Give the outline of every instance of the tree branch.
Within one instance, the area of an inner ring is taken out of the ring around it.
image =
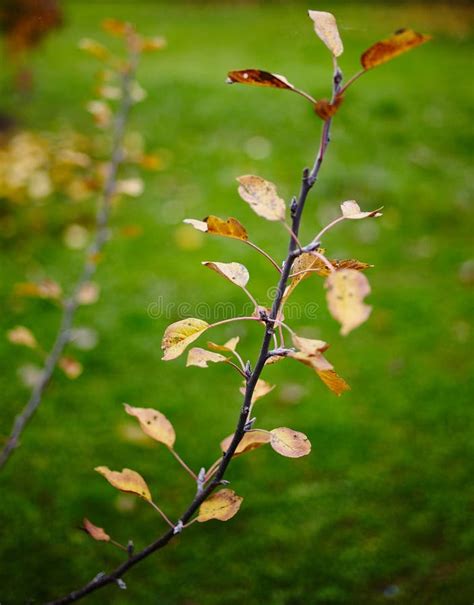
[[[0,469],[4,467],[18,445],[21,435],[41,404],[46,389],[57,366],[63,352],[70,339],[70,333],[79,303],[78,296],[83,285],[89,281],[96,271],[97,265],[97,256],[102,250],[108,238],[108,226],[112,199],[116,186],[118,169],[123,160],[123,153],[122,146],[126,124],[132,103],[131,92],[131,85],[135,76],[138,60],[138,54],[132,41],[130,41],[129,56],[129,65],[122,75],[121,88],[121,103],[116,113],[113,134],[111,158],[101,197],[96,214],[96,223],[95,238],[87,252],[85,262],[80,277],[73,288],[70,296],[64,302],[62,316],[54,344],[46,359],[39,380],[32,391],[29,400],[21,412],[15,419],[11,432],[6,443],[0,453]]]

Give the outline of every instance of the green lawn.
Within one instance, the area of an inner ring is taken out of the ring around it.
[[[346,47],[340,63],[348,76],[357,68],[359,52],[393,30],[406,25],[434,35],[434,41],[366,76],[351,90],[336,119],[328,157],[308,204],[301,238],[306,241],[337,212],[340,201],[356,198],[365,209],[384,205],[384,217],[375,222],[349,222],[330,234],[324,242],[330,256],[370,261],[372,318],[344,339],[328,313],[321,280],[309,279],[296,291],[295,302],[319,305],[316,320],[304,315],[290,322],[297,331],[332,343],[328,357],[353,388],[338,399],[306,368],[290,361],[269,367],[264,377],[278,387],[257,406],[260,427],[290,426],[307,434],[314,445],[310,457],[288,460],[265,448],[234,461],[228,474],[232,488],[245,498],[239,514],[227,523],[195,524],[167,548],[127,575],[127,592],[111,586],[89,598],[90,603],[182,605],[360,605],[392,602],[408,605],[467,605],[474,599],[473,412],[469,396],[472,370],[469,318],[473,278],[464,264],[472,257],[472,215],[467,204],[474,185],[468,162],[472,153],[472,11],[454,5],[324,2],[317,7],[335,12]],[[160,408],[176,425],[178,451],[196,470],[217,458],[219,440],[232,431],[240,407],[239,380],[227,367],[185,368],[184,359],[162,363],[160,343],[165,326],[179,318],[177,303],[189,303],[192,316],[199,302],[245,304],[241,291],[200,266],[200,260],[241,261],[250,269],[252,291],[264,303],[276,276],[270,265],[236,242],[183,232],[182,219],[213,214],[238,217],[256,241],[280,260],[285,253],[287,236],[279,226],[260,219],[237,196],[235,176],[253,172],[275,182],[287,200],[297,191],[302,168],[312,162],[321,124],[304,100],[286,92],[223,85],[228,69],[259,67],[283,74],[318,97],[330,94],[330,60],[305,14],[307,3],[208,4],[145,2],[70,2],[66,5],[67,23],[34,58],[36,91],[24,107],[3,91],[1,103],[5,109],[17,108],[26,128],[56,130],[68,125],[94,135],[85,107],[97,65],[77,50],[77,41],[85,36],[106,40],[98,25],[108,15],[133,21],[143,33],[165,35],[169,48],[144,59],[139,77],[149,96],[134,112],[131,128],[142,131],[149,149],[165,149],[169,164],[164,171],[145,174],[146,194],[120,205],[112,220],[116,231],[97,276],[101,286],[100,302],[80,310],[76,324],[96,328],[101,342],[93,351],[76,353],[86,370],[76,382],[57,374],[17,453],[1,475],[0,518],[1,527],[0,604],[40,603],[77,587],[120,562],[121,554],[108,545],[95,543],[76,529],[85,515],[124,543],[131,537],[139,549],[164,530],[162,522],[146,504],[118,494],[92,469],[97,465],[134,468],[146,478],[159,504],[175,519],[193,496],[193,485],[163,448],[132,439],[121,403]],[[57,309],[43,301],[18,302],[12,295],[14,284],[44,274],[68,287],[79,271],[82,254],[64,248],[61,235],[67,222],[88,220],[93,207],[58,198],[39,208],[19,205],[11,214],[15,226],[2,241],[0,335],[16,324],[26,324],[49,347],[59,319]],[[5,434],[28,395],[16,372],[34,356],[0,338],[1,381],[0,433]],[[258,325],[216,328],[213,341],[240,334],[242,354],[254,361],[262,334]],[[175,304],[168,316],[149,317],[150,303]],[[119,228],[134,223],[144,228],[140,238],[121,238]],[[189,234],[195,248],[182,244]]]

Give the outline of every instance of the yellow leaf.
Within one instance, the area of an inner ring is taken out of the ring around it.
[[[92,39],[88,38],[82,38],[79,42],[78,46],[82,50],[86,52],[91,55],[97,59],[102,60],[106,60],[109,56],[109,52],[107,48],[100,43]]]
[[[52,280],[48,279],[43,280],[43,281],[36,283],[31,282],[19,283],[15,285],[15,294],[18,296],[35,297],[57,300],[62,296],[62,290],[60,285]]]
[[[339,396],[344,392],[350,390],[350,387],[345,380],[341,377],[332,369],[328,369],[326,370],[316,370],[319,377],[330,390]]]
[[[146,38],[142,40],[141,49],[144,52],[151,52],[163,49],[166,45],[166,40],[160,36],[156,36],[152,38]]]
[[[361,57],[361,64],[365,70],[371,69],[388,61],[430,40],[431,36],[418,33],[410,29],[401,29],[388,38],[378,42],[365,51]]]
[[[83,368],[81,363],[75,359],[69,356],[63,356],[58,360],[58,365],[67,377],[71,379],[75,379],[79,377],[83,371]]]
[[[228,73],[227,83],[231,84],[234,83],[238,83],[283,89],[295,90],[295,88],[284,76],[257,69],[249,69],[245,70],[232,71]]]
[[[81,286],[77,294],[77,301],[82,305],[87,305],[94,304],[99,299],[100,291],[98,284],[92,281],[88,281]]]
[[[164,444],[169,448],[173,448],[176,437],[175,431],[169,420],[160,412],[151,408],[139,408],[124,404],[125,410],[127,414],[134,416],[138,419],[142,430],[145,434],[157,441]]]
[[[211,234],[246,241],[248,240],[248,233],[241,223],[233,217],[224,220],[218,217],[211,215],[202,221],[191,219],[184,220],[184,222],[191,225],[196,229],[203,232],[207,232]]]
[[[327,300],[330,313],[341,325],[341,334],[346,335],[351,331],[367,320],[371,312],[371,307],[365,304],[363,300],[371,291],[369,283],[364,274],[352,269],[345,269],[333,272],[327,279],[325,283],[327,290]]]
[[[256,449],[270,442],[270,433],[256,430],[251,430],[246,432],[237,447],[234,453],[234,457],[249,451]],[[222,452],[225,453],[233,440],[234,434],[231,434],[222,441],[220,445]]]
[[[189,350],[186,367],[193,366],[204,368],[208,368],[208,362],[218,363],[227,361],[227,358],[220,354],[196,347]]]
[[[207,261],[201,263],[212,270],[213,270],[241,288],[245,288],[250,278],[249,273],[245,266],[239,263],[234,262],[230,263],[226,263]]]
[[[84,518],[82,528],[85,532],[95,540],[99,541],[103,541],[110,542],[110,536],[105,532],[103,528],[96,526],[92,523],[86,518]]]
[[[303,352],[307,354],[312,355],[326,351],[330,347],[327,343],[321,340],[317,340],[300,337],[293,333],[292,337],[292,341],[296,348]]]
[[[151,494],[146,483],[141,475],[130,469],[124,468],[121,472],[115,471],[111,471],[107,466],[100,466],[95,468],[97,472],[103,475],[112,486],[121,491],[135,494],[151,502],[152,500]]]
[[[311,452],[311,444],[307,436],[302,433],[286,427],[280,427],[270,431],[271,437],[270,444],[275,451],[283,456],[293,458],[298,458],[307,455]]]
[[[208,348],[215,351],[235,352],[240,339],[240,337],[234,337],[229,340],[223,345],[219,345],[215,343],[208,341],[207,344]]]
[[[164,352],[163,360],[171,360],[177,358],[183,353],[187,346],[196,340],[209,326],[207,322],[194,318],[188,318],[174,323],[167,327],[162,340],[161,347]]]
[[[353,200],[349,200],[351,201],[346,201],[341,204],[341,208],[342,214],[346,219],[363,219],[369,217],[379,217],[383,215],[379,211],[383,208],[378,208],[377,210],[366,212],[362,212],[358,204]]]
[[[108,33],[118,37],[122,37],[129,31],[131,27],[129,23],[116,19],[112,18],[108,18],[103,20],[101,24],[103,30]]]
[[[238,511],[244,498],[237,495],[233,490],[227,489],[223,489],[212,495],[205,501],[201,505],[198,512],[197,521],[200,522],[205,522],[212,519],[216,519],[222,521],[226,521],[233,517]]]
[[[36,339],[31,331],[27,328],[23,326],[17,326],[7,332],[7,337],[9,341],[13,344],[21,345],[30,348],[35,349],[38,345]]]
[[[276,185],[260,177],[251,175],[245,175],[236,178],[240,185],[238,191],[241,198],[249,204],[256,214],[271,221],[283,221],[285,218],[285,201],[277,195]]]
[[[343,52],[343,45],[339,34],[335,17],[328,12],[309,10],[308,13],[314,24],[314,29],[316,34],[327,47],[335,57],[340,56]]]
[[[252,397],[252,403],[256,402],[259,399],[263,397],[274,389],[276,385],[272,385],[262,379],[258,379],[257,383],[254,390]],[[245,380],[239,390],[241,394],[245,395],[246,391],[246,385]]]

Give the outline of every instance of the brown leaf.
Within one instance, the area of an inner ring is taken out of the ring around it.
[[[164,352],[163,360],[171,360],[177,358],[183,353],[187,346],[196,340],[209,326],[207,322],[194,318],[188,318],[174,323],[167,327],[162,340],[161,347]]]
[[[245,433],[242,439],[234,452],[234,456],[237,456],[249,451],[256,449],[270,442],[270,433],[256,430],[250,430]],[[231,434],[222,441],[220,445],[222,452],[225,453],[233,440],[234,434]]]
[[[211,234],[246,241],[248,240],[248,233],[241,223],[234,218],[231,217],[226,220],[211,215],[202,221],[191,219],[184,220],[184,223],[190,224],[196,229],[203,232],[207,232]]]
[[[175,431],[170,421],[160,412],[151,408],[139,408],[124,404],[126,413],[137,418],[139,421],[142,431],[148,436],[170,448],[173,448],[176,437]]]
[[[378,42],[365,51],[361,57],[361,64],[365,70],[371,69],[388,61],[430,40],[431,36],[418,33],[410,29],[401,29],[388,38]]]
[[[100,466],[95,468],[97,472],[103,475],[112,486],[121,491],[138,495],[148,501],[152,501],[151,493],[146,483],[141,475],[130,469],[124,468],[121,472],[115,471],[111,471],[107,466]]]
[[[62,294],[61,286],[52,280],[48,279],[43,280],[43,281],[36,283],[31,282],[19,283],[15,285],[15,294],[18,296],[33,297],[37,297],[45,299],[51,299],[56,300],[60,298]]]
[[[272,385],[262,379],[258,379],[257,383],[254,390],[252,397],[252,403],[256,402],[259,399],[263,397],[272,391],[275,387],[275,385]],[[246,391],[246,385],[245,380],[239,390],[242,395],[245,395]]]
[[[227,341],[224,345],[219,345],[215,343],[208,341],[207,344],[208,348],[215,351],[235,352],[240,339],[240,337],[233,337]]]
[[[7,337],[9,341],[13,344],[24,346],[34,349],[38,346],[36,339],[31,331],[27,328],[23,326],[17,326],[7,332]]]
[[[216,519],[222,521],[226,521],[233,517],[238,511],[244,498],[237,495],[233,490],[227,489],[222,489],[212,495],[202,503],[199,509],[197,519],[198,522],[205,522],[212,519]]]
[[[96,526],[92,523],[86,518],[84,518],[82,528],[85,532],[95,540],[99,541],[103,541],[110,542],[110,536],[105,532],[103,528]]]
[[[60,368],[68,378],[72,379],[76,379],[81,375],[83,371],[83,367],[81,363],[72,357],[68,356],[64,356],[59,359],[58,364]]]
[[[271,437],[270,444],[275,451],[283,456],[293,458],[298,458],[307,455],[311,452],[311,444],[307,436],[302,433],[286,427],[280,427],[270,431]]]
[[[226,357],[220,354],[196,347],[189,350],[186,367],[193,366],[204,368],[208,368],[208,362],[218,363],[227,361]]]
[[[365,304],[363,300],[371,291],[369,283],[366,277],[361,273],[352,269],[345,269],[332,273],[327,279],[325,283],[327,290],[327,300],[330,313],[341,325],[341,334],[346,335],[355,328],[367,320],[371,312],[371,307]]]
[[[340,56],[343,52],[343,45],[339,34],[335,17],[328,12],[309,10],[308,13],[314,24],[314,30],[317,35],[327,47],[335,57]]]
[[[295,87],[283,76],[265,71],[256,69],[248,69],[244,70],[232,71],[228,73],[227,83],[231,84],[234,83],[240,83],[266,87],[270,87],[282,89],[295,90]]]
[[[241,198],[249,204],[256,214],[271,221],[283,221],[285,218],[285,213],[286,209],[284,200],[278,196],[276,186],[272,183],[260,177],[251,175],[245,175],[237,178],[239,185],[238,191]]]
[[[319,377],[326,385],[332,392],[339,396],[344,392],[350,390],[350,387],[346,381],[341,377],[332,369],[326,370],[316,370]]]
[[[330,261],[336,270],[336,271],[344,269],[351,269],[359,271],[363,271],[374,267],[374,265],[356,260],[357,259],[346,259],[342,260],[332,259]],[[330,273],[328,270],[326,276]]]
[[[226,263],[207,261],[202,262],[202,264],[207,267],[213,270],[224,277],[228,280],[241,288],[245,288],[250,278],[249,273],[245,266],[239,263],[234,262],[230,263]]]
[[[126,22],[116,19],[112,18],[108,18],[103,20],[101,24],[102,29],[106,32],[115,36],[119,37],[123,37],[130,29],[130,24]]]
[[[339,95],[335,98],[333,103],[325,99],[318,100],[314,106],[314,109],[317,115],[325,121],[334,116],[337,112],[343,100],[343,96]]]
[[[379,212],[383,207],[377,209],[373,211],[366,212],[362,212],[358,204],[353,200],[342,202],[341,206],[342,215],[347,219],[355,220],[362,219],[370,217],[379,217],[383,215]]]

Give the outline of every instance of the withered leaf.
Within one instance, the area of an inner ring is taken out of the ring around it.
[[[198,512],[197,521],[200,522],[205,522],[212,519],[216,519],[222,521],[226,521],[232,518],[238,511],[244,498],[237,495],[233,490],[227,489],[223,489],[211,495],[206,501],[204,501],[201,505]]]
[[[318,100],[314,106],[314,109],[317,115],[325,121],[334,116],[337,112],[339,108],[343,101],[344,96],[338,95],[334,100],[334,102],[331,102],[325,99]]]
[[[96,526],[86,518],[84,518],[82,528],[85,532],[95,540],[99,541],[103,541],[110,542],[110,536],[105,532],[103,528]]]
[[[203,232],[207,232],[211,234],[246,241],[248,240],[248,233],[241,223],[233,217],[224,220],[218,217],[211,215],[201,221],[194,219],[187,219],[183,222],[191,225],[196,229]]]
[[[380,211],[383,208],[379,208],[373,211],[365,212],[361,211],[359,205],[353,200],[342,202],[341,206],[342,215],[347,219],[355,220],[362,219],[370,217],[379,217],[382,215]]]
[[[111,471],[107,466],[100,466],[95,468],[97,472],[103,475],[112,486],[121,491],[138,495],[148,501],[152,501],[151,494],[145,481],[141,475],[130,469],[124,468],[121,472],[115,471]]]
[[[431,36],[418,33],[410,29],[401,29],[388,38],[376,43],[364,52],[361,57],[361,64],[365,70],[369,70],[390,60],[430,40]]]
[[[256,214],[271,221],[283,221],[285,218],[285,213],[286,209],[284,200],[278,196],[276,186],[272,183],[258,176],[248,175],[244,175],[237,178],[239,185],[238,191],[241,198],[249,204]]]
[[[29,282],[19,283],[15,285],[15,294],[18,296],[33,297],[37,297],[45,299],[51,299],[56,300],[60,298],[62,294],[62,289],[60,285],[52,280],[46,279],[37,283]]]
[[[223,345],[219,345],[215,343],[208,341],[207,345],[211,350],[218,351],[231,352],[235,352],[240,339],[241,338],[237,336],[230,339]]]
[[[309,10],[308,13],[314,24],[314,29],[316,34],[327,47],[335,57],[340,56],[343,52],[343,45],[339,34],[335,17],[329,12]]]
[[[341,334],[346,335],[351,331],[367,320],[371,312],[371,307],[365,304],[363,300],[371,291],[369,283],[364,274],[352,269],[344,269],[333,273],[326,278],[325,286],[327,289],[327,300],[330,313],[341,325]]]
[[[9,341],[13,344],[21,345],[30,348],[35,349],[38,345],[37,340],[31,331],[27,328],[23,326],[17,326],[7,332],[7,337]]]
[[[317,353],[321,353],[327,350],[330,346],[325,341],[305,338],[292,334],[292,341],[295,347],[302,352],[311,355],[316,355]]]
[[[258,379],[253,393],[251,402],[253,403],[255,402],[269,393],[275,388],[275,385],[272,385],[262,379]],[[242,395],[245,395],[246,391],[246,385],[245,380],[239,390]]]
[[[270,87],[282,89],[295,90],[295,88],[284,76],[257,69],[248,69],[244,70],[230,71],[228,75],[227,83],[231,84],[234,83],[240,83],[266,87]]]
[[[161,347],[164,352],[163,360],[171,360],[177,358],[183,353],[187,346],[197,339],[209,326],[208,322],[195,318],[189,318],[175,322],[167,327],[162,340]]]
[[[227,361],[226,357],[220,354],[200,348],[196,347],[189,350],[186,366],[195,366],[203,368],[208,368],[208,362],[218,363]]]
[[[347,382],[332,369],[325,370],[316,370],[319,377],[328,388],[338,396],[344,392],[350,390],[350,387]]]
[[[237,456],[249,451],[256,449],[270,442],[270,433],[256,430],[250,430],[245,433],[242,439],[234,452],[234,456]],[[220,443],[221,450],[225,453],[233,440],[234,434],[231,434]]]
[[[124,406],[126,413],[137,418],[140,424],[142,431],[148,436],[170,448],[173,448],[176,437],[175,431],[170,421],[160,412],[151,408],[143,408],[133,407],[125,403]]]
[[[250,279],[249,273],[245,266],[239,263],[233,262],[229,263],[225,263],[209,261],[205,261],[201,263],[224,277],[231,282],[244,289]]]
[[[76,379],[81,375],[83,371],[83,367],[81,363],[73,357],[68,356],[64,356],[59,359],[58,364],[60,368],[68,378],[72,379]]]
[[[275,451],[283,456],[293,458],[298,458],[307,455],[311,452],[311,444],[308,438],[305,434],[286,427],[280,427],[270,431],[271,437],[270,444]]]

